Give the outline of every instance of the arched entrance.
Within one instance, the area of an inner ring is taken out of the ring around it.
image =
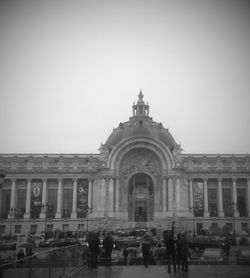
[[[144,173],[137,173],[130,178],[128,188],[128,212],[129,220],[139,223],[151,221],[153,220],[154,211],[154,207],[153,203],[154,201],[154,197],[153,182],[150,176]]]

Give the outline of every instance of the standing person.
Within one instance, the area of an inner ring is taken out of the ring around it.
[[[89,242],[88,240],[89,245],[90,261],[90,267],[95,268],[97,268],[97,259],[99,252],[99,250],[100,240],[95,232],[92,232],[90,235]]]
[[[111,266],[111,256],[113,248],[114,241],[113,240],[111,233],[108,232],[105,237],[103,241],[103,246],[105,253],[105,265],[108,266],[108,265]]]
[[[173,221],[171,233],[170,231],[164,231],[163,236],[164,234],[164,244],[166,248],[166,255],[168,262],[168,273],[171,273],[171,262],[172,260],[174,272],[176,273],[176,267],[175,250],[174,233],[174,224],[175,222]]]
[[[182,236],[180,232],[177,236],[176,247],[176,253],[177,267],[178,273],[180,270],[180,266],[182,259]]]
[[[184,232],[182,239],[181,248],[182,267],[182,270],[188,272],[188,265],[189,249],[189,242],[187,236],[187,232]]]
[[[143,259],[143,263],[146,268],[148,267],[149,259],[150,248],[152,239],[149,233],[147,231],[142,239],[142,249]]]
[[[229,258],[230,252],[230,244],[228,236],[225,241],[225,246],[224,247],[225,253],[227,257],[228,258]]]

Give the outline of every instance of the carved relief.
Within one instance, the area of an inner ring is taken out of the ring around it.
[[[172,152],[174,160],[175,165],[177,166],[181,166],[183,163],[183,158],[181,153],[182,149],[180,145],[178,145],[178,146],[174,148]]]
[[[126,178],[131,174],[134,173],[151,173],[153,176],[158,177],[161,173],[161,169],[159,165],[159,161],[156,160],[158,159],[145,150],[146,151],[140,150],[135,150],[137,151],[130,152],[130,153],[124,160],[121,167],[121,172],[123,177]]]
[[[109,153],[108,149],[106,148],[104,144],[101,144],[100,148],[99,149],[100,153],[99,162],[99,166],[102,167],[106,167],[107,165],[107,164]]]

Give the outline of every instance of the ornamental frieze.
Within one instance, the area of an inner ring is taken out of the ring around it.
[[[158,177],[161,173],[158,161],[152,156],[150,156],[146,153],[141,151],[139,152],[137,151],[136,153],[134,152],[126,158],[121,168],[121,173],[124,178],[128,177],[131,173],[150,173],[154,176]]]

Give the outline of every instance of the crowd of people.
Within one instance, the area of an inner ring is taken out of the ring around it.
[[[165,256],[167,260],[168,272],[171,273],[171,265],[173,265],[173,272],[182,271],[188,271],[189,244],[187,232],[180,233],[177,235],[177,239],[175,239],[174,234],[174,221],[172,225],[172,230],[168,230],[163,232],[164,242],[164,246]],[[97,258],[100,253],[100,241],[99,234],[94,232],[89,232],[87,241],[88,241],[89,254],[88,259],[88,266],[91,268],[97,268],[98,266],[97,262],[98,262]],[[152,236],[150,232],[146,232],[142,238],[141,243],[138,249],[134,248],[134,258],[136,258],[137,251],[142,252],[143,264],[147,269],[149,264],[152,244]],[[111,232],[107,232],[103,240],[104,260],[106,266],[111,266],[111,258],[112,252],[114,245],[114,240]],[[128,247],[122,251],[124,256],[127,259],[129,252]]]
[[[189,244],[187,236],[187,232],[177,234],[177,239],[175,242],[174,235],[174,221],[173,223],[171,232],[167,231],[164,234],[164,244],[166,248],[166,252],[168,264],[168,272],[171,273],[171,264],[172,262],[174,272],[180,271],[180,265],[182,271],[188,271],[188,266],[189,248]]]

